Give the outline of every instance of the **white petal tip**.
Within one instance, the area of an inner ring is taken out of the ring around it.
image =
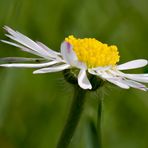
[[[7,30],[5,29],[10,28],[8,26],[4,25],[3,28],[3,29]]]
[[[92,89],[92,86],[88,78],[87,77],[86,70],[85,69],[81,69],[78,76],[78,83],[81,88],[86,89]]]
[[[91,84],[90,86],[88,86],[86,85],[85,87],[84,85],[82,86],[83,85],[79,86],[83,89],[87,90],[87,89],[91,90],[92,88]]]
[[[11,28],[5,25],[5,26],[2,28],[8,32],[12,29]]]
[[[144,59],[137,59],[139,60],[135,60],[127,62],[123,64],[117,66],[118,71],[119,70],[123,70],[134,69],[143,67],[147,65],[148,65],[148,60]]]
[[[143,88],[143,91],[148,91],[148,88]]]
[[[12,67],[8,64],[0,64],[0,67]]]
[[[148,90],[148,88],[137,88],[135,89],[141,90],[147,92]],[[134,87],[133,86],[133,88],[134,88]]]
[[[90,87],[87,88],[91,90],[92,88],[92,87],[91,85]]]
[[[45,72],[38,71],[34,71],[33,74],[43,74]]]
[[[32,72],[34,73],[32,74],[40,74],[44,72],[37,70]]]

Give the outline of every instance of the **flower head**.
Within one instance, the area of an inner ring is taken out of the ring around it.
[[[131,87],[146,91],[148,90],[146,86],[138,82],[148,83],[148,74],[126,74],[120,71],[125,70],[138,68],[146,66],[148,64],[148,60],[142,59],[134,60],[120,65],[116,65],[118,64],[120,58],[118,50],[115,45],[108,46],[107,44],[104,44],[94,38],[90,38],[78,39],[73,36],[70,36],[64,39],[66,40],[61,44],[61,53],[51,50],[47,46],[40,42],[34,42],[29,38],[22,34],[6,26],[5,30],[9,33],[5,35],[16,42],[13,42],[2,40],[2,42],[18,47],[22,50],[38,56],[44,58],[46,62],[38,63],[34,63],[30,64],[26,63],[2,64],[0,66],[7,67],[14,67],[37,68],[41,68],[34,71],[33,74],[46,73],[62,71],[68,69],[74,68],[79,69],[78,78],[78,83],[81,88],[86,89],[92,89],[92,86],[87,76],[88,73],[97,76],[102,79],[114,84],[122,88],[127,89]]]
[[[117,47],[113,45],[111,46],[106,45],[108,44],[104,44],[93,38],[76,39],[74,36],[70,36],[64,40],[69,43],[73,46],[73,49],[77,56],[79,61],[80,61],[86,64],[88,68],[92,68],[101,66],[106,66],[115,65],[118,61],[119,63],[119,55]]]

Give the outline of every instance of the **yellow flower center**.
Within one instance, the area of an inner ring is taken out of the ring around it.
[[[94,67],[114,65],[118,62],[119,62],[119,58],[120,58],[117,46],[113,45],[109,46],[106,44],[104,44],[94,38],[90,38],[78,39],[73,36],[68,36],[70,37],[65,38],[65,41],[69,42],[73,47],[73,49],[75,52],[79,60],[80,61],[86,63],[86,65],[90,68],[94,68]]]

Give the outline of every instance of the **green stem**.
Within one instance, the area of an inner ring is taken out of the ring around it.
[[[80,119],[82,111],[83,111],[83,107],[85,102],[85,98],[86,90],[81,89],[79,86],[75,86],[75,88],[73,100],[70,110],[65,126],[63,130],[57,146],[57,148],[67,148],[69,145],[71,141]]]

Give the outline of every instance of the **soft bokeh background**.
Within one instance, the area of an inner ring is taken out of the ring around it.
[[[148,0],[74,0],[76,1],[65,0],[0,0],[0,39],[6,39],[2,27],[6,25],[10,26],[35,40],[38,40],[46,44],[53,49],[59,51],[60,44],[66,36],[72,34],[78,37],[94,37],[109,44],[116,44],[120,51],[121,59],[120,63],[139,58],[148,58]],[[0,68],[0,148],[55,148],[56,144],[65,122],[71,101],[73,91],[72,86],[66,83],[63,78],[62,73],[58,73],[39,75],[32,75],[32,69],[12,69]],[[117,87],[107,86],[105,90],[102,120],[103,148],[148,148],[148,93],[133,89],[127,90],[123,90]],[[97,111],[98,97],[94,94],[89,94],[83,115],[71,145],[70,148],[98,148],[97,143]],[[32,55],[25,53],[14,47],[0,43],[0,57],[11,56],[19,56],[32,57]],[[147,68],[131,71],[134,72],[148,72]]]

